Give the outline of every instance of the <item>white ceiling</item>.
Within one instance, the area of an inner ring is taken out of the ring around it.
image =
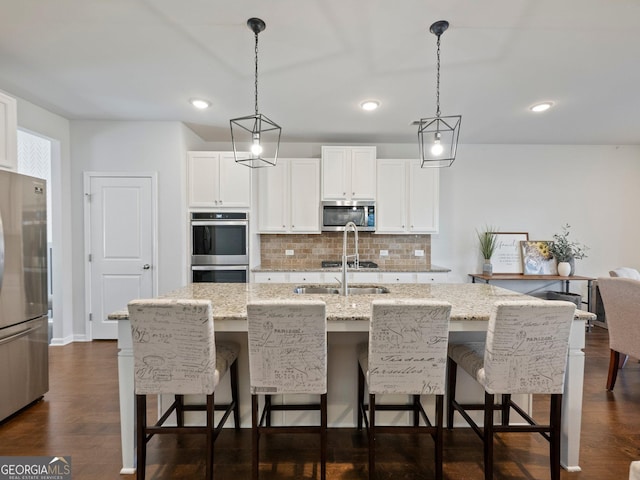
[[[416,128],[409,122],[435,114],[435,81],[436,37],[427,31],[432,22],[446,18],[452,25],[442,37],[441,115],[463,115],[460,143],[583,144],[640,144],[640,0],[104,0],[0,0],[0,88],[71,119],[181,120],[209,141],[230,141],[229,119],[253,113],[254,38],[245,21],[256,15],[268,24],[259,38],[259,110],[283,127],[283,142],[416,142]],[[528,106],[544,99],[556,102],[556,107],[544,114],[529,113]],[[192,96],[211,100],[212,108],[197,112],[187,103]],[[382,107],[369,114],[358,109],[363,99],[378,99]]]

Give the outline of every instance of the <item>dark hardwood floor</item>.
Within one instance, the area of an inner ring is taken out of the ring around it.
[[[50,348],[50,390],[40,402],[0,424],[0,455],[68,455],[72,456],[73,478],[77,480],[131,480],[133,476],[119,475],[120,451],[116,352],[116,342],[97,341]],[[632,358],[620,373],[613,394],[605,390],[609,354],[607,331],[596,327],[587,337],[585,382],[580,462],[583,471],[574,473],[562,472],[562,480],[622,480],[628,478],[629,463],[640,458],[640,365]],[[197,436],[176,438],[170,436],[153,439],[150,443],[147,479],[198,479],[204,477],[203,452],[204,439]],[[433,451],[430,437],[418,439],[410,436],[380,436],[378,479],[418,479],[433,478]],[[303,479],[318,478],[318,444],[316,439],[284,438],[268,437],[262,456],[261,479]],[[539,435],[520,434],[501,438],[496,444],[496,478],[529,480],[548,479],[548,445]],[[328,479],[367,479],[365,435],[352,430],[334,429],[329,432],[329,448]],[[447,480],[482,479],[482,444],[468,428],[445,432],[444,470]],[[216,478],[220,480],[243,480],[250,477],[250,430],[222,432],[216,444]]]

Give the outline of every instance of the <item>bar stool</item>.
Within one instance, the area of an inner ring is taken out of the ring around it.
[[[358,346],[358,411],[357,422],[358,430],[362,430],[363,419],[368,431],[369,449],[369,479],[375,478],[376,456],[376,435],[384,433],[423,433],[432,435],[435,445],[435,475],[437,479],[442,479],[443,447],[443,399],[445,391],[445,376],[451,304],[444,301],[408,300],[373,300],[368,342]],[[376,424],[376,411],[407,411],[413,413],[413,426],[380,426]],[[411,402],[406,404],[376,404],[377,394],[411,394]],[[421,395],[435,395],[435,424],[430,421],[421,402]],[[368,386],[369,401],[367,406],[364,396],[365,382]],[[421,417],[424,423],[420,426]]]
[[[257,480],[259,476],[259,442],[262,434],[272,434],[315,433],[320,434],[320,457],[321,479],[326,479],[327,431],[327,339],[325,303],[321,301],[277,301],[250,302],[247,306],[250,379],[252,401],[252,479]],[[272,426],[272,411],[298,411],[315,410],[320,412],[320,426]],[[273,404],[270,396],[278,394],[320,394],[320,403],[293,404]],[[263,409],[260,415],[258,398],[261,394],[265,397]]]
[[[550,470],[552,480],[560,480],[561,411],[570,332],[575,313],[575,304],[564,301],[513,301],[496,303],[489,320],[486,342],[449,343],[448,378],[448,404],[447,427],[452,429],[454,410],[458,411],[483,441],[484,447],[484,471],[486,480],[493,479],[493,438],[495,433],[512,432],[537,432],[550,442]],[[548,424],[539,424],[510,398],[512,394],[550,394],[550,416]],[[457,366],[462,368],[485,389],[484,404],[459,404],[455,398]],[[527,421],[526,425],[509,425],[509,416],[511,408]],[[469,414],[469,410],[482,410],[484,414],[484,425],[480,428]],[[495,425],[494,411],[502,412],[500,425]],[[495,404],[494,394],[502,394],[501,404]]]
[[[145,476],[147,442],[156,434],[180,434],[185,433],[204,434],[206,438],[206,480],[213,480],[213,444],[230,414],[234,414],[235,428],[239,430],[238,375],[236,361],[240,347],[233,342],[215,342],[211,301],[206,300],[142,299],[129,302],[128,307],[132,330],[134,362],[134,377],[136,404],[137,480],[144,480]],[[153,426],[147,426],[146,395],[174,394],[174,401]],[[224,412],[218,424],[214,423],[214,390],[229,369],[232,398],[230,403],[216,406]],[[184,411],[206,411],[206,426],[184,426]],[[206,405],[188,405],[184,403],[184,395],[206,395]],[[176,412],[176,426],[163,426],[172,412]]]

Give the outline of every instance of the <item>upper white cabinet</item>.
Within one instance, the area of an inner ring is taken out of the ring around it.
[[[199,152],[193,151],[188,153],[188,164],[187,168],[188,184],[188,201],[189,207],[220,207],[249,208],[251,201],[251,169],[235,162],[233,152]]]
[[[260,233],[320,233],[320,168],[318,159],[292,159],[280,158],[275,167],[262,168],[258,170],[258,224]]]
[[[322,146],[322,200],[375,200],[376,190],[376,146],[355,147],[343,146]]]
[[[15,99],[1,92],[0,93],[0,168],[14,171],[17,170],[17,108]]]
[[[437,233],[439,226],[439,168],[420,168],[420,160],[400,159],[379,159],[377,163],[378,174],[376,207],[377,211],[376,228],[376,233]]]

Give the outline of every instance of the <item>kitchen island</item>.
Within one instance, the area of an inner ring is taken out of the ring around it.
[[[326,301],[327,325],[329,333],[328,397],[329,405],[329,426],[334,427],[355,427],[356,403],[356,369],[357,365],[356,344],[367,339],[372,299],[381,298],[429,298],[447,301],[452,304],[450,327],[450,338],[457,340],[481,339],[486,331],[490,311],[495,301],[535,299],[529,296],[488,284],[402,284],[386,285],[390,293],[378,295],[351,295],[346,297],[334,294],[301,295],[294,293],[294,284],[217,284],[195,283],[161,296],[167,298],[211,299],[213,303],[214,323],[217,338],[231,339],[240,343],[242,351],[238,360],[241,379],[241,421],[243,428],[250,425],[250,402],[246,331],[246,304],[254,300],[312,298]],[[585,311],[577,310],[571,334],[563,406],[561,463],[568,471],[578,471],[584,365],[584,346],[585,322],[595,316]],[[122,311],[109,315],[110,320],[118,320],[118,360],[123,467],[122,474],[134,472],[134,399],[132,343],[128,312]],[[482,394],[478,389],[473,395]]]

